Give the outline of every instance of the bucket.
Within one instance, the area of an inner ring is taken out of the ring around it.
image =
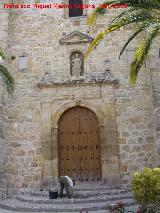
[[[53,191],[49,190],[49,198],[52,199],[57,199],[58,195],[58,189],[57,191]]]

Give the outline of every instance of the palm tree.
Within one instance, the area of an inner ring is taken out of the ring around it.
[[[8,93],[12,94],[14,90],[15,82],[15,81],[11,74],[8,72],[7,68],[5,68],[2,64],[3,60],[5,60],[5,56],[2,50],[0,50],[0,74],[2,78],[5,83]]]
[[[86,56],[99,44],[106,35],[121,28],[125,26],[130,25],[136,24],[138,27],[129,38],[123,47],[120,53],[119,58],[122,54],[130,42],[140,33],[144,31],[145,32],[143,41],[140,42],[134,54],[134,59],[130,66],[130,82],[135,85],[137,75],[141,68],[148,54],[151,47],[156,39],[160,37],[160,0],[111,0],[103,3],[103,7],[101,6],[97,7],[95,11],[89,16],[88,21],[88,25],[91,27],[95,23],[98,16],[103,14],[107,11],[105,7],[109,6],[113,6],[113,4],[128,4],[128,9],[122,12],[114,18],[104,30],[99,34],[97,36],[93,41],[87,50]]]

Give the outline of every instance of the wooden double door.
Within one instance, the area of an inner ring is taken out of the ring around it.
[[[87,108],[83,107],[75,107],[71,108],[63,113],[59,120],[58,129],[58,156],[59,176],[64,175],[69,175],[72,179],[80,181],[97,181],[101,180],[101,159],[99,138],[99,134],[98,121],[96,115],[92,111]]]

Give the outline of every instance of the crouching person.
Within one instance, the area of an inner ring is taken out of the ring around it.
[[[63,190],[65,187],[65,190],[69,199],[73,197],[73,187],[75,184],[74,180],[73,182],[72,179],[70,177],[66,176],[61,176],[59,180],[60,186],[59,197],[62,198],[63,196]]]

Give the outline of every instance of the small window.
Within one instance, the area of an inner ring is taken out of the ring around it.
[[[69,17],[76,17],[84,15],[83,14],[83,0],[69,0],[69,6],[70,4],[69,13]]]

